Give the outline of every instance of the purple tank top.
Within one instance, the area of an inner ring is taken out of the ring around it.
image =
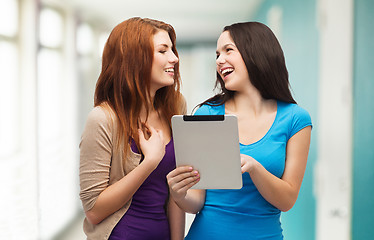
[[[170,240],[170,231],[165,209],[168,198],[168,187],[166,177],[166,175],[176,167],[174,152],[173,139],[165,146],[165,155],[157,167],[149,176],[135,193],[132,198],[132,202],[128,210],[114,228],[108,240]],[[134,141],[132,141],[131,148],[135,154],[139,152]]]

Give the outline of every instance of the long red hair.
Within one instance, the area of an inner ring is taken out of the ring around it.
[[[154,54],[153,37],[159,30],[164,30],[168,33],[173,45],[172,50],[178,58],[178,54],[176,48],[176,35],[172,26],[160,21],[144,18],[137,18],[131,18],[117,25],[112,31],[105,45],[102,58],[102,69],[96,85],[94,103],[95,106],[109,107],[115,114],[118,121],[117,141],[115,146],[118,147],[122,144],[129,146],[131,136],[138,145],[138,134],[137,130],[140,126],[140,115],[141,107],[145,105],[147,112],[152,107],[156,109],[164,120],[171,126],[171,117],[175,114],[181,114],[180,109],[183,100],[180,91],[180,82],[179,63],[175,64],[174,69],[174,85],[163,87],[156,92],[153,101],[153,106],[149,106],[150,99],[150,88],[151,72]],[[128,147],[124,147],[123,150],[126,155]]]

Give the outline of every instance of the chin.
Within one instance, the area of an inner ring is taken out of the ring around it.
[[[242,89],[242,88],[230,86],[227,87],[225,86],[226,89],[233,92],[238,92],[244,89]]]
[[[160,83],[159,85],[159,89],[166,87],[171,86],[174,84],[174,79],[173,81],[169,81]]]
[[[166,86],[169,86],[173,85],[175,81],[173,80],[175,79],[170,79],[169,81],[168,79]]]
[[[231,91],[235,91],[238,89],[234,88],[236,87],[229,83],[224,82],[226,83],[224,85],[227,90]]]

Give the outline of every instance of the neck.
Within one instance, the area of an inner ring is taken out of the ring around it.
[[[153,100],[152,98],[152,102],[148,102],[148,103],[142,105],[140,112],[140,118],[142,121],[146,121],[144,120],[151,115],[155,112],[156,112],[156,111],[152,103],[153,101]],[[148,110],[147,108],[148,106]]]
[[[257,91],[251,91],[250,93],[238,92],[237,92],[232,100],[228,102],[228,107],[231,112],[240,113],[247,113],[252,115],[253,116],[260,115],[263,111],[267,111],[269,108],[274,106],[275,100],[268,100],[263,98],[260,93],[256,90]]]

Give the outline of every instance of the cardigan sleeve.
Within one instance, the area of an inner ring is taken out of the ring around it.
[[[85,128],[81,137],[80,148],[80,165],[79,169],[80,187],[80,199],[81,199],[84,211],[90,210],[95,204],[99,194],[107,188],[109,184],[109,174],[111,165],[113,141],[112,134],[112,125],[110,119],[101,107],[95,107],[88,116],[86,123]]]

